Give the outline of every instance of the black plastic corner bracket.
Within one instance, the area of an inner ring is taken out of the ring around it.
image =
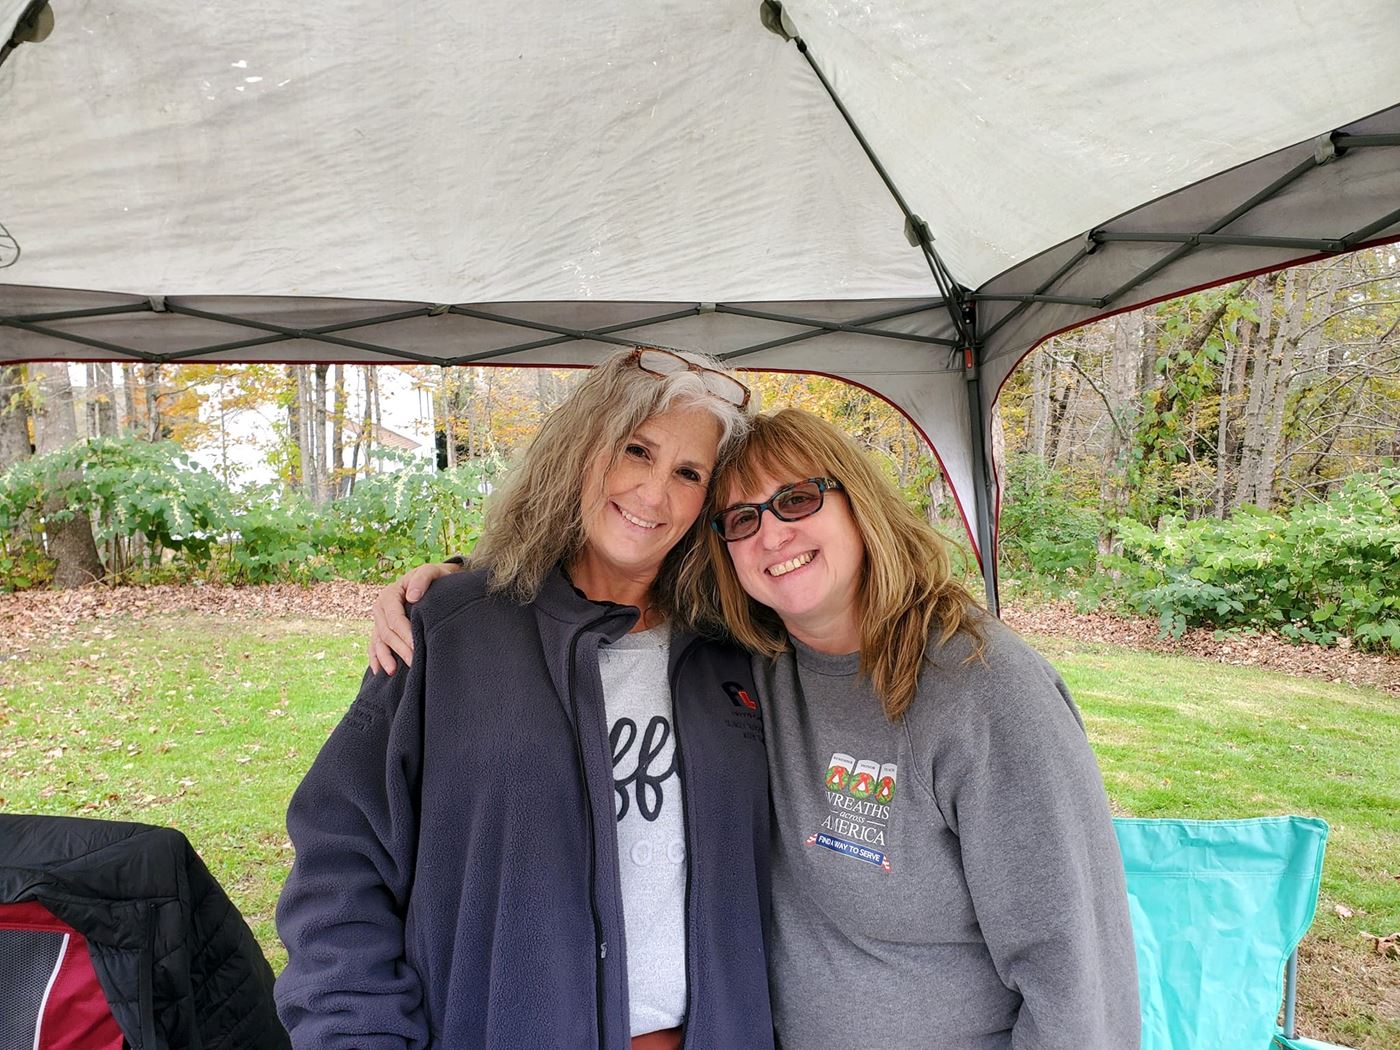
[[[932,244],[934,239],[927,223],[918,214],[909,214],[906,219],[904,233],[909,244],[913,247],[919,247]]]
[[[786,41],[790,41],[799,36],[795,26],[783,8],[782,3],[777,0],[762,0],[760,7],[760,17],[765,28],[780,36]]]

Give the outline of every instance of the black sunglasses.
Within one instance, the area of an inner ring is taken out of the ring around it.
[[[825,491],[842,491],[843,487],[835,478],[817,477],[794,483],[779,489],[766,502],[734,504],[712,518],[711,524],[718,535],[727,543],[747,538],[759,532],[763,512],[768,509],[779,520],[791,522],[810,516],[822,509]]]

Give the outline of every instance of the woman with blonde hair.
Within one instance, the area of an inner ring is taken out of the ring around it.
[[[711,497],[712,532],[685,588],[699,618],[723,627],[753,653],[765,718],[773,810],[773,916],[769,966],[778,1046],[790,1050],[836,1045],[930,1047],[951,1050],[1131,1050],[1140,1043],[1135,964],[1123,872],[1103,785],[1079,715],[1062,681],[1046,661],[978,607],[952,576],[942,541],[846,434],[811,413],[788,410],[757,418],[741,453],[716,481]]]
[[[485,528],[468,570],[438,586],[412,612],[412,667],[390,677],[379,660],[292,799],[287,824],[297,855],[276,912],[289,961],[275,988],[280,1015],[296,1048],[494,1048],[646,1050],[773,1046],[764,952],[769,808],[761,727],[746,655],[686,630],[677,601],[679,569],[707,525],[700,516],[714,475],[748,429],[748,390],[708,359],[641,346],[618,354],[591,372],[546,423],[487,510]]]
[[[787,1050],[853,1045],[948,1050],[1135,1050],[1140,1038],[1135,962],[1122,865],[1100,776],[1078,713],[1062,681],[1046,661],[980,608],[952,576],[944,543],[846,434],[810,412],[786,410],[755,418],[742,450],[715,478],[706,513],[712,524],[700,556],[684,565],[678,595],[687,618],[732,636],[752,652],[764,723],[773,811],[769,968],[777,1046]],[[419,588],[442,570],[423,566],[412,577]]]

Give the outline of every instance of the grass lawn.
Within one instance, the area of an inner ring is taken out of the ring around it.
[[[285,960],[272,920],[276,895],[292,861],[282,821],[287,798],[359,686],[364,660],[364,623],[279,618],[257,621],[184,614],[92,623],[21,659],[0,660],[0,809],[168,823],[184,831],[247,917],[277,970]],[[1400,702],[1384,693],[1188,659],[1050,639],[1034,639],[1065,677],[1080,703],[1116,810],[1122,814],[1212,818],[1285,813],[1320,815],[1332,825],[1318,915],[1304,948],[1299,1017],[1303,1033],[1367,1050],[1400,1047],[1400,963],[1376,956],[1360,931],[1384,935],[1400,928]]]

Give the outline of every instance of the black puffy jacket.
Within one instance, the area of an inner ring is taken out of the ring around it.
[[[117,1022],[133,1050],[278,1050],[291,1044],[273,1009],[271,970],[247,924],[182,834],[174,829],[139,824],[60,817],[0,814],[0,904],[36,900],[87,939],[93,966]]]

